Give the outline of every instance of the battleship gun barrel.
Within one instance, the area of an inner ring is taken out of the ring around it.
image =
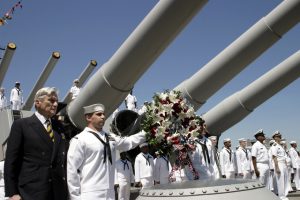
[[[0,86],[1,86],[3,81],[8,68],[14,54],[16,47],[17,46],[13,43],[8,43],[7,47],[5,51],[4,55],[0,64]]]
[[[177,86],[175,89],[181,91],[194,107],[196,111],[205,103],[207,99],[220,89],[236,75],[240,72],[249,64],[270,47],[276,42],[288,31],[300,21],[300,0],[287,0],[289,1],[284,1],[266,16],[261,19],[214,58],[204,66],[194,75]]]
[[[50,74],[54,68],[57,62],[60,57],[60,53],[58,52],[53,52],[47,64],[41,74],[39,78],[34,86],[27,99],[22,109],[25,110],[29,110],[32,108],[34,100],[34,97],[36,93],[39,89],[43,87],[48,78]]]
[[[121,103],[132,89],[135,83],[163,51],[180,32],[207,1],[207,0],[166,0],[159,1],[156,5],[132,33],[115,53],[108,62],[103,65],[89,80],[76,99],[70,103],[67,109],[68,116],[72,123],[79,128],[83,128],[85,126],[83,114],[77,114],[82,112],[82,107],[93,103],[100,102],[106,106],[106,115],[109,116]]]
[[[205,120],[211,135],[219,135],[243,119],[253,111],[257,107],[298,78],[299,78],[300,74],[300,51],[298,51],[255,81],[243,89],[227,98],[210,110],[203,115],[204,120]]]
[[[91,60],[81,74],[78,79],[79,80],[78,87],[82,87],[83,83],[85,82],[92,72],[97,65],[97,62],[95,60]],[[68,91],[63,100],[64,103],[69,103],[70,101],[70,95],[69,91]]]

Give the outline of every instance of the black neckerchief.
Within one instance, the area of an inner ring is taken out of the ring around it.
[[[206,145],[206,140],[204,140],[204,143],[203,143],[198,140],[195,141],[200,144],[202,148],[204,159],[206,163],[210,164],[210,160],[207,146]]]
[[[105,137],[107,142],[105,142],[101,139],[99,135],[94,132],[90,131],[87,131],[93,134],[104,146],[104,163],[106,163],[106,158],[108,153],[108,158],[111,164],[112,164],[112,158],[111,151],[109,143],[109,139],[107,134],[105,134]]]
[[[232,153],[231,149],[229,149],[225,148],[229,155],[230,163],[232,160]]]
[[[245,152],[247,160],[249,160],[248,151],[247,150],[242,148],[243,151]]]
[[[124,165],[123,164],[123,169],[125,172],[125,167],[126,165],[129,171],[129,166],[126,159],[124,160],[121,159],[121,161]]]
[[[150,167],[150,157],[151,159],[150,155],[146,155],[142,154],[146,160],[146,165],[149,165]]]

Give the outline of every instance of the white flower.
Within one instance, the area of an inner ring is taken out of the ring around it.
[[[197,132],[197,129],[193,129],[195,130],[190,131],[191,136],[195,138],[198,136],[199,136],[199,132]]]
[[[194,111],[193,107],[192,107],[188,109],[186,113],[186,116],[189,118],[195,115],[195,111]]]
[[[169,96],[168,95],[167,93],[161,93],[157,96],[162,100],[167,100],[165,99]]]

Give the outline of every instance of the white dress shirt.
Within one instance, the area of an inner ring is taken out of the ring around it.
[[[135,160],[135,166],[134,164],[135,170],[135,182],[140,182],[141,178],[153,177],[154,175],[154,161],[153,157],[149,154],[143,154],[142,152],[138,154]],[[148,160],[146,159],[147,157],[148,159]]]
[[[259,163],[263,163],[268,164],[269,162],[269,154],[267,149],[265,145],[258,141],[254,143],[252,147],[251,153],[253,157],[256,157],[256,162]]]
[[[171,165],[168,158],[165,156],[161,156],[156,159],[154,170],[154,180],[160,182],[160,184],[168,183],[169,177],[169,175],[172,169]]]
[[[244,172],[247,171],[251,171],[253,169],[252,166],[252,159],[251,152],[247,149],[245,149],[241,147],[240,146],[236,152],[236,155],[237,171],[239,174]]]
[[[233,151],[224,147],[221,151],[220,154],[220,159],[221,173],[222,175],[226,175],[228,173],[232,173],[236,172],[236,168],[235,163],[236,163],[235,158],[236,160],[235,155]]]

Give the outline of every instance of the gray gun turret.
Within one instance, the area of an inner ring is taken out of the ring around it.
[[[48,78],[50,74],[54,68],[60,56],[59,52],[53,52],[49,59],[49,60],[44,69],[40,75],[39,78],[35,84],[27,99],[25,103],[24,102],[23,110],[29,110],[32,108],[34,100],[34,97],[36,93],[39,89],[43,87]]]
[[[93,71],[96,66],[97,66],[97,62],[95,60],[91,60],[83,71],[80,75],[78,79],[79,80],[78,87],[82,87],[83,84],[87,79]],[[65,103],[70,103],[70,95],[69,90],[65,96],[62,101]]]
[[[0,64],[0,86],[1,86],[3,81],[8,68],[14,54],[16,47],[17,46],[13,43],[8,43],[8,44],[3,57]]]
[[[243,119],[253,111],[257,107],[298,78],[299,78],[300,74],[300,51],[298,51],[255,81],[243,89],[230,96],[217,105],[213,108],[204,114],[203,117],[207,124],[210,134],[215,135],[219,135]]]
[[[266,16],[261,19],[214,58],[204,66],[194,75],[177,86],[175,89],[181,91],[185,97],[189,100],[196,110],[200,108],[206,101],[210,97],[240,72],[249,64],[270,47],[276,42],[288,31],[300,21],[300,1],[296,0],[291,0],[287,1],[284,1]]]
[[[156,5],[132,33],[111,58],[108,62],[103,65],[90,79],[81,91],[79,96],[75,100],[71,102],[67,109],[68,115],[73,124],[80,128],[85,126],[83,114],[77,114],[82,112],[82,107],[93,103],[100,102],[106,106],[106,115],[109,116],[121,103],[132,89],[135,83],[154,61],[163,51],[180,32],[207,1],[205,0],[166,0],[159,1]],[[131,75],[123,76],[129,72]]]

